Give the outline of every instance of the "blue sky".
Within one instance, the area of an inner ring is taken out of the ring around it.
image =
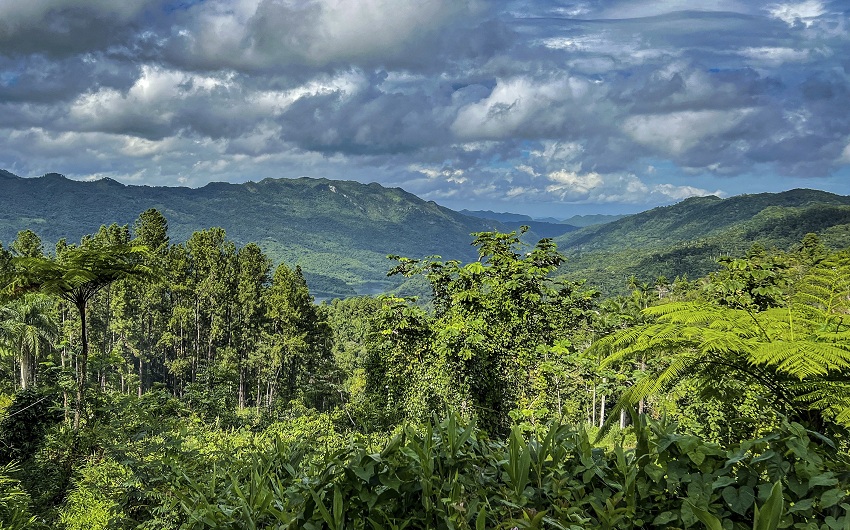
[[[110,177],[126,184],[201,186],[211,181],[241,182],[269,177],[328,177],[397,186],[452,208],[487,209],[560,217],[581,213],[629,213],[703,194],[729,195],[810,187],[850,195],[850,2],[821,0],[765,2],[734,0],[501,1],[491,0],[123,0],[0,0],[0,167],[23,177],[58,172],[79,180]]]

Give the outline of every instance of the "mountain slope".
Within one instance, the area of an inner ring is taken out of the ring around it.
[[[563,223],[534,220],[532,217],[526,215],[507,213],[500,213],[489,211],[472,211],[463,209],[459,213],[473,217],[492,220],[500,223],[512,230],[517,230],[522,226],[528,226],[531,233],[538,238],[554,238],[578,229],[579,227]]]
[[[850,198],[819,191],[798,189],[776,194],[745,195],[722,199],[715,197],[691,198],[671,206],[657,208],[604,225],[593,226],[556,238],[559,247],[570,259],[564,270],[569,276],[587,278],[591,284],[609,292],[621,292],[630,276],[650,282],[662,274],[669,279],[684,275],[694,279],[718,268],[716,261],[720,255],[743,255],[754,242],[768,248],[789,249],[800,241],[807,232],[820,233],[825,244],[842,249],[850,244]]]
[[[660,247],[676,242],[694,240],[719,234],[730,227],[749,220],[768,207],[801,207],[813,205],[850,205],[850,198],[820,191],[796,189],[785,192],[735,196],[727,199],[721,199],[715,196],[690,198],[670,206],[656,208],[603,225],[597,225],[564,235],[555,240],[563,250],[596,250],[609,251],[614,249]]]
[[[0,240],[8,244],[20,230],[28,228],[39,234],[48,246],[63,236],[74,242],[86,234],[95,232],[102,224],[133,222],[141,212],[149,208],[158,208],[169,221],[169,232],[173,241],[184,241],[196,230],[220,225],[239,246],[256,241],[274,260],[302,266],[314,293],[320,296],[348,295],[381,291],[399,283],[384,276],[390,265],[385,255],[398,254],[416,257],[436,254],[448,258],[470,260],[475,258],[469,233],[502,227],[497,222],[468,217],[419,198],[398,188],[389,189],[379,185],[321,179],[270,179],[242,184],[213,183],[198,189],[165,187],[127,186],[110,179],[88,182],[73,181],[55,173],[32,179],[0,174]]]

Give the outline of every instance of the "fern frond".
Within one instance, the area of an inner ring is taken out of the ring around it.
[[[719,309],[718,307],[701,302],[674,302],[650,307],[643,310],[644,314],[649,317],[655,318],[662,322],[668,322],[694,326],[704,324],[709,324],[725,317],[725,311]]]
[[[774,366],[778,370],[786,374],[801,380],[812,377],[823,376],[833,371],[842,371],[850,368],[850,351],[834,344],[804,340],[797,341],[780,341],[762,344],[752,353],[752,359],[755,364]]]
[[[606,337],[608,341],[601,345],[594,345],[591,351],[599,346],[609,353],[601,362],[601,366],[608,366],[627,359],[650,353],[665,351],[673,353],[690,349],[698,345],[700,339],[696,328],[687,328],[679,325],[669,324],[651,324],[625,330],[612,336]]]
[[[807,382],[796,385],[792,388],[797,394],[797,398],[800,403],[810,408],[826,411],[832,416],[836,422],[846,425],[850,425],[850,383],[843,381],[819,381],[817,382]]]
[[[710,329],[703,330],[699,335],[699,347],[702,352],[707,353],[732,354],[741,355],[748,355],[753,348],[752,344],[748,337],[742,337],[732,333],[724,332],[720,332]]]
[[[850,256],[845,252],[822,262],[808,271],[797,286],[797,290],[792,301],[793,307],[801,314],[814,321],[823,322],[838,314],[847,313],[850,308]]]

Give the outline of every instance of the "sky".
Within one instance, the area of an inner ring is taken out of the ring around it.
[[[396,186],[451,208],[486,209],[565,218],[573,214],[637,212],[699,194],[724,196],[808,187],[850,195],[850,2],[839,0],[764,2],[749,0],[601,0],[576,2],[552,0],[0,0],[0,168],[28,178],[55,171],[80,181],[109,177],[125,184],[198,187],[213,181],[241,182],[284,177],[322,177]]]

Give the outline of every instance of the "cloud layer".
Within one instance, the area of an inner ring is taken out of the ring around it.
[[[639,209],[700,194],[752,192],[755,182],[787,187],[808,183],[846,193],[850,154],[850,9],[844,1],[811,0],[783,2],[651,0],[569,1],[424,0],[408,3],[386,0],[33,0],[0,3],[0,167],[28,177],[55,170],[77,178],[108,176],[127,183],[198,186],[214,180],[240,181],[299,176],[346,178],[396,185],[448,205],[556,212],[578,204],[587,209]]]

